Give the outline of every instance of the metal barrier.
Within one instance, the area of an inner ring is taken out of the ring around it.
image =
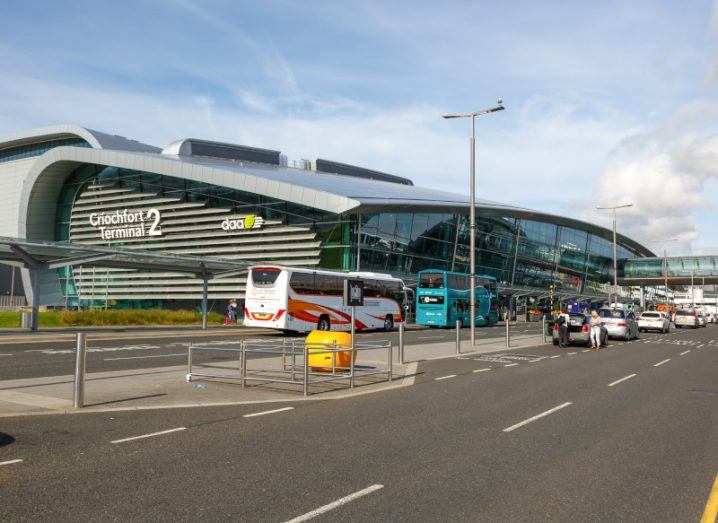
[[[354,342],[354,352],[358,354],[363,351],[386,350],[386,368],[356,366],[354,357],[350,357],[348,366],[337,365],[338,353],[351,352],[351,345],[312,346],[307,347],[303,340],[286,339],[278,340],[243,340],[238,348],[216,347],[188,343],[188,351],[186,380],[190,382],[196,377],[218,379],[239,380],[243,389],[249,381],[301,385],[304,396],[309,395],[311,385],[348,379],[350,388],[354,388],[355,380],[385,373],[388,381],[392,381],[393,365],[393,347],[390,341],[368,342]],[[220,367],[216,365],[205,365],[203,371],[197,372],[193,369],[199,365],[193,360],[197,354],[202,352],[221,352],[235,355],[237,364],[230,367]],[[322,365],[309,365],[310,355],[332,354],[331,367]],[[254,367],[249,364],[253,354],[255,361],[268,361],[273,357],[279,361],[275,368]],[[212,373],[204,369],[215,369],[230,370],[230,373]],[[326,373],[314,370],[316,368],[327,368]]]

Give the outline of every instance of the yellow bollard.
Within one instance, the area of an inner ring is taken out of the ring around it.
[[[351,346],[351,335],[347,332],[314,330],[310,332],[305,341],[308,351],[308,365],[313,371],[332,372],[332,358],[336,356],[336,367],[340,367],[342,371],[347,371],[350,366],[350,356],[351,350],[341,351],[334,353],[325,351],[334,347]],[[356,362],[356,350],[353,357]]]

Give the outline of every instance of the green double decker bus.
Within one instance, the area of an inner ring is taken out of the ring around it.
[[[458,319],[462,326],[468,326],[470,322],[470,278],[468,274],[441,270],[429,270],[419,271],[416,298],[416,324],[439,327],[453,327]],[[475,312],[476,326],[490,326],[496,324],[498,320],[498,287],[496,279],[490,276],[482,275],[477,275],[475,296],[476,304]]]

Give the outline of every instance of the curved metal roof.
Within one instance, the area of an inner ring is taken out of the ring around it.
[[[55,136],[59,137],[80,136],[95,148],[59,147],[52,149],[41,156],[28,175],[21,200],[20,231],[24,232],[31,196],[38,184],[55,186],[62,183],[63,172],[67,174],[79,163],[94,163],[150,172],[188,179],[254,193],[335,213],[422,209],[449,212],[468,212],[468,196],[420,187],[364,178],[349,178],[339,175],[275,165],[168,154],[169,150],[160,155],[160,149],[145,144],[72,125],[62,125],[21,132],[0,138],[0,146],[16,143],[31,143],[41,137]],[[573,218],[555,215],[517,206],[477,198],[476,206],[481,214],[509,216],[553,223],[587,231],[610,240],[613,232],[605,228]],[[621,244],[644,256],[653,256],[652,252],[634,240],[619,234],[618,239]]]
[[[0,149],[4,148],[50,140],[72,137],[80,137],[90,144],[91,148],[118,150],[134,152],[145,152],[158,153],[162,149],[117,135],[111,135],[72,124],[57,125],[32,129],[4,135],[0,135]]]

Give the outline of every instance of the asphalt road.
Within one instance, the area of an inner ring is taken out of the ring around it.
[[[237,346],[241,340],[260,338],[264,339],[281,338],[283,334],[258,334],[256,329],[231,328],[224,332],[218,331],[209,335],[181,335],[167,337],[162,333],[139,333],[131,340],[122,335],[119,339],[112,339],[111,333],[87,333],[87,371],[92,372],[141,369],[184,364],[187,357],[188,342],[227,347]],[[74,341],[39,340],[27,337],[20,342],[7,341],[0,337],[0,380],[31,378],[74,374]],[[455,340],[455,331],[448,329],[419,329],[405,331],[406,344],[426,344]],[[358,334],[358,340],[391,340],[398,343],[398,332],[373,331]],[[489,328],[482,328],[477,331],[479,341],[504,337],[504,326]],[[536,324],[514,326],[513,331],[516,335],[531,334],[540,335],[540,325]],[[462,329],[462,339],[469,339],[469,329]],[[214,355],[213,359],[229,359],[228,357]]]
[[[325,506],[326,512],[315,521],[699,521],[718,470],[718,326],[612,345],[603,351],[548,346],[477,358],[451,359],[422,363],[416,386],[340,400],[218,408],[182,409],[0,419],[6,444],[0,447],[0,520],[191,520],[286,521]],[[243,415],[287,407],[294,408],[253,417]],[[162,431],[172,431],[138,439],[126,439]]]

